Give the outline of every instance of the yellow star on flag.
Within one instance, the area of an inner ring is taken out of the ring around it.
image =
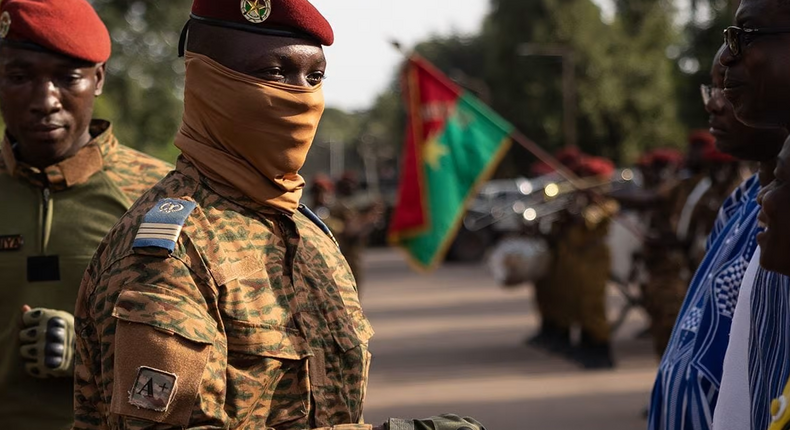
[[[433,170],[438,170],[441,159],[449,153],[449,151],[447,147],[439,143],[438,138],[433,138],[426,142],[423,148],[422,154],[425,161]]]

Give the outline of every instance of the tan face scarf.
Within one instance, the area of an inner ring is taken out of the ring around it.
[[[324,108],[324,100],[320,85],[313,87],[302,87],[261,80],[232,70],[203,55],[186,52],[186,80],[184,100],[185,109],[181,127],[175,139],[175,144],[183,154],[202,174],[215,181],[232,186],[259,203],[292,213],[297,210],[305,180],[298,173],[304,163]]]

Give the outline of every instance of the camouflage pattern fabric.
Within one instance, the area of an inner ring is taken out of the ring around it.
[[[0,341],[0,412],[6,429],[58,429],[70,427],[73,421],[73,381],[71,376],[38,380],[26,373],[18,349],[21,306],[25,304],[73,313],[80,281],[92,255],[104,236],[139,196],[168,173],[172,166],[118,144],[107,121],[94,120],[90,129],[93,139],[74,156],[41,170],[16,161],[9,141],[5,141],[0,159],[0,187],[4,202],[0,210],[0,236],[23,238],[16,247],[5,248],[0,254],[0,279],[2,302]],[[58,279],[30,280],[28,270],[29,259],[55,255],[58,262]],[[43,217],[43,196],[46,188],[49,197],[48,220]],[[49,235],[46,241],[42,240],[48,229]]]
[[[722,183],[714,183],[703,196],[694,209],[690,230],[690,238],[691,242],[689,252],[689,256],[690,272],[694,273],[701,263],[705,255],[707,239],[713,228],[721,207],[725,201],[738,187],[745,179],[737,174]]]
[[[371,429],[361,422],[370,358],[367,344],[373,332],[362,311],[351,272],[335,244],[320,228],[300,213],[289,215],[261,206],[228,187],[201,179],[197,171],[183,159],[172,173],[138,201],[102,242],[83,279],[75,315],[78,338],[75,377],[75,429],[209,428],[299,430],[315,428]],[[132,248],[133,240],[145,214],[161,199],[166,197],[192,201],[197,205],[185,222],[173,253],[157,248]],[[148,390],[147,382],[138,379],[141,368],[154,369],[161,392],[169,374],[176,385],[173,396],[158,395],[151,385],[151,407],[143,407]]]
[[[661,357],[666,349],[688,288],[688,280],[680,275],[687,267],[687,261],[683,252],[663,249],[660,254],[650,252],[646,254],[646,267],[650,275],[648,280],[643,286],[643,302],[645,310],[651,318],[650,330],[652,335],[656,354]]]
[[[648,278],[647,282],[642,286],[642,303],[651,320],[651,333],[653,337],[655,352],[661,357],[668,343],[674,324],[683,302],[686,293],[691,272],[685,250],[678,245],[664,245],[652,244],[645,247],[644,256]],[[677,238],[677,225],[687,199],[698,183],[703,179],[704,175],[699,174],[679,181],[668,191],[666,203],[655,208],[650,215],[650,230],[652,235],[661,238]]]
[[[555,328],[565,332],[570,329],[572,316],[571,305],[568,301],[569,295],[567,291],[568,287],[563,281],[564,272],[568,269],[565,265],[567,264],[560,255],[566,247],[563,243],[566,239],[566,227],[569,223],[566,215],[552,224],[551,231],[546,238],[549,245],[549,251],[551,255],[550,264],[545,276],[535,282],[535,295],[536,305],[541,317],[543,326]]]
[[[557,222],[552,227],[555,239],[552,249],[552,262],[546,278],[536,282],[536,301],[544,321],[553,326],[565,330],[576,324],[593,339],[601,343],[607,342],[609,338],[609,325],[606,318],[605,299],[605,292],[610,270],[609,251],[605,238],[608,233],[609,219],[619,208],[615,202],[607,201],[599,205],[588,205],[583,217],[568,214],[563,220]]]
[[[608,220],[603,220],[591,228],[584,223],[573,223],[568,228],[565,239],[562,243],[558,253],[558,264],[562,269],[560,282],[567,287],[563,289],[567,294],[563,299],[568,305],[570,320],[578,324],[583,332],[597,343],[605,343],[609,341],[610,329],[606,314],[605,302],[606,288],[610,272],[609,250],[605,240],[609,224]]]
[[[335,234],[339,246],[354,276],[358,290],[364,282],[364,273],[362,265],[362,254],[366,247],[367,239],[367,234],[362,234],[359,232],[352,234],[355,229],[347,227],[359,222],[361,213],[354,205],[352,199],[346,198],[341,198],[331,207],[331,215],[333,219],[340,223],[340,227]]]

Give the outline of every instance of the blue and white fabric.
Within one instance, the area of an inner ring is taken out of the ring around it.
[[[721,209],[708,245],[708,251],[691,282],[668,346],[660,364],[651,399],[648,428],[652,430],[706,430],[710,428],[721,382],[723,362],[728,343],[733,314],[742,279],[757,246],[755,238],[758,228],[756,218],[760,208],[755,201],[760,188],[756,175],[743,183],[727,200]]]
[[[752,400],[752,429],[766,430],[771,420],[770,408],[772,400],[781,396],[785,385],[790,377],[790,278],[759,268],[756,275],[751,300],[751,313],[749,343],[749,376],[750,396]]]
[[[196,207],[196,203],[191,201],[167,198],[159,201],[153,207],[144,217],[143,221],[139,227],[133,243],[134,248],[154,247],[166,249],[173,253],[183,226],[191,213]]]

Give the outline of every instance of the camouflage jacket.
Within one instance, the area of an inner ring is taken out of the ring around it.
[[[370,357],[367,344],[373,332],[360,306],[351,272],[334,242],[312,221],[302,214],[284,214],[259,205],[232,189],[201,177],[193,166],[182,160],[176,170],[141,198],[104,239],[86,273],[79,294],[75,316],[78,338],[75,377],[75,429],[143,429],[204,428],[292,430],[338,426],[355,429],[372,428],[361,423]],[[171,229],[172,249],[134,246],[148,214],[181,211],[186,215],[175,235]]]
[[[73,383],[71,378],[35,379],[24,372],[17,344],[21,308],[23,304],[72,312],[82,276],[95,250],[104,236],[140,195],[167,174],[172,166],[118,144],[107,121],[92,121],[90,131],[93,139],[73,156],[45,169],[38,169],[16,160],[11,142],[5,139],[0,160],[0,299],[2,303],[0,341],[0,414],[6,427],[16,429],[67,429],[73,422]]]

